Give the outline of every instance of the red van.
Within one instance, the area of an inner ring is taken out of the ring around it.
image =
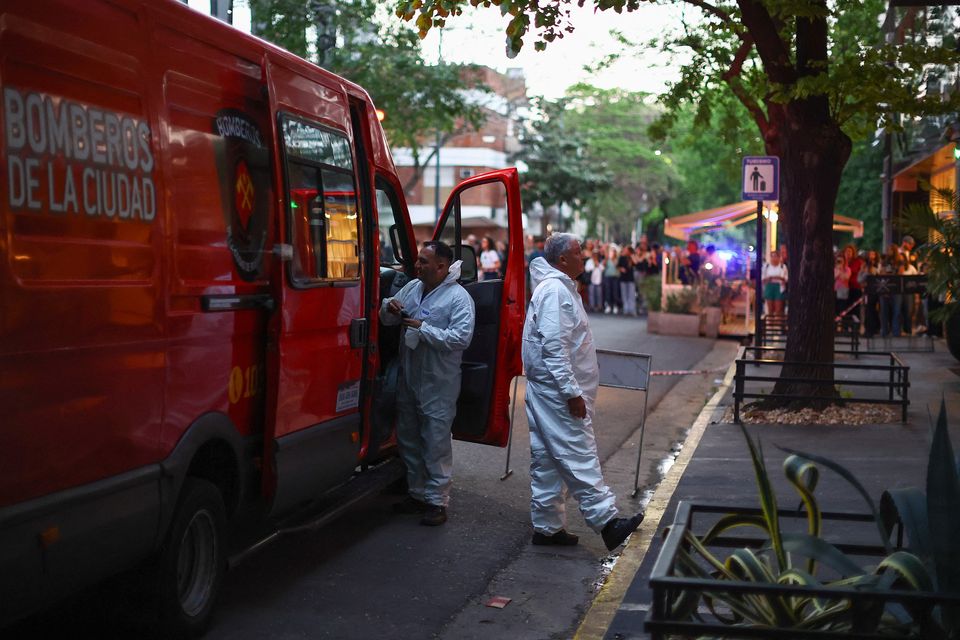
[[[237,522],[288,515],[393,453],[390,375],[399,340],[396,328],[378,328],[378,304],[412,277],[416,246],[400,183],[371,100],[362,88],[171,0],[52,0],[40,2],[1,1],[0,6],[0,172],[0,577],[0,624],[17,619],[72,591],[153,558],[162,620],[173,630],[200,630],[209,616],[224,567],[224,538]],[[478,304],[474,342],[466,353],[456,438],[503,446],[509,435],[509,383],[521,370],[519,345],[524,308],[521,214],[517,173],[509,169],[473,177],[456,187],[435,232],[465,260],[464,285]],[[510,251],[505,279],[477,282],[473,249],[461,244],[461,198],[467,189],[498,193],[509,223]]]

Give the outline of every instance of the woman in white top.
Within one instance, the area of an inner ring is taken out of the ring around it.
[[[592,256],[585,262],[585,271],[589,278],[588,293],[589,311],[596,312],[601,312],[603,309],[603,289],[602,289],[604,265],[599,252],[593,252]]]
[[[480,264],[483,275],[483,280],[490,280],[500,278],[500,268],[501,264],[499,254],[496,250],[493,240],[487,236],[482,239],[481,243]]]
[[[763,286],[763,295],[766,302],[768,316],[783,316],[785,304],[785,291],[788,277],[786,265],[781,263],[779,251],[771,251],[768,263],[764,264],[761,278]]]

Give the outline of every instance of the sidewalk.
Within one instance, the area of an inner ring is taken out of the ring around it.
[[[757,507],[756,486],[746,444],[738,425],[718,422],[732,402],[730,387],[732,368],[725,381],[726,387],[717,392],[693,426],[683,450],[651,501],[646,521],[631,540],[582,623],[576,637],[581,640],[623,640],[649,637],[642,629],[652,599],[647,580],[661,547],[663,528],[672,522],[679,500],[726,505]],[[789,488],[780,469],[785,455],[774,446],[778,445],[828,456],[849,468],[876,500],[883,489],[901,486],[924,486],[931,412],[935,418],[942,397],[946,400],[952,440],[956,449],[960,443],[960,363],[948,353],[942,341],[937,341],[935,353],[900,353],[905,363],[910,366],[910,407],[907,424],[847,426],[779,425],[748,425],[751,436],[762,439],[766,463],[781,501],[794,500],[796,494]],[[842,478],[823,468],[816,494],[823,510],[867,512],[863,501]]]

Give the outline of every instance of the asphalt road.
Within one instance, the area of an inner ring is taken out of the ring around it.
[[[587,530],[574,505],[568,505],[569,529],[581,535],[581,546],[557,551],[529,545],[529,447],[521,381],[514,428],[511,477],[502,482],[506,450],[459,442],[455,444],[455,477],[448,524],[437,528],[419,526],[417,516],[395,516],[389,507],[396,497],[378,495],[361,503],[321,531],[288,536],[257,553],[228,573],[208,639],[276,638],[371,638],[408,639],[429,638],[568,637],[588,604],[598,579],[611,560],[598,537]],[[100,637],[131,637],[147,631],[130,611],[109,599],[124,596],[122,587],[94,597],[80,598],[7,631],[19,638],[94,634]],[[710,353],[715,341],[696,338],[669,338],[647,334],[642,320],[612,316],[593,316],[594,337],[600,347],[652,354],[654,369],[690,369]],[[598,401],[597,438],[602,461],[607,461],[627,442],[640,424],[642,393],[602,387]],[[648,424],[644,476],[649,482],[685,424],[679,418],[658,436],[655,425]],[[654,377],[647,410],[650,414],[679,378]],[[513,600],[503,611],[482,606],[488,594],[502,592]],[[618,487],[620,509],[631,514],[640,506]],[[687,404],[702,407],[703,397],[691,391]],[[620,478],[632,475],[632,468],[618,470]]]

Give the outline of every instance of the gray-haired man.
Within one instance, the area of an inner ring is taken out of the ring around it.
[[[580,242],[571,234],[554,234],[545,242],[545,256],[531,260],[530,273],[534,291],[524,327],[522,355],[527,378],[526,405],[531,437],[531,513],[534,530],[532,543],[540,545],[575,545],[579,538],[565,531],[565,499],[568,490],[573,494],[588,525],[601,535],[608,549],[614,550],[642,523],[643,513],[627,518],[619,518],[614,495],[603,480],[592,424],[599,374],[595,349],[586,313],[576,289],[576,278],[584,271]]]

